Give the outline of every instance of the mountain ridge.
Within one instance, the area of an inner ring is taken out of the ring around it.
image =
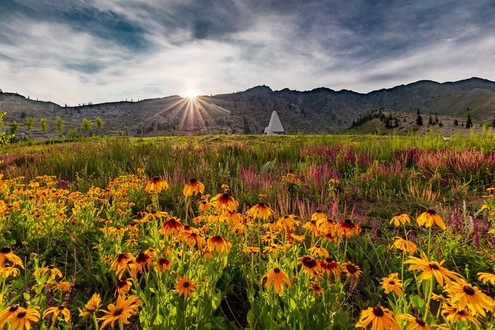
[[[62,106],[50,101],[36,101],[15,93],[6,92],[0,93],[0,112],[8,112],[4,119],[8,123],[14,121],[22,125],[27,117],[34,118],[37,122],[41,118],[47,118],[53,128],[53,122],[57,116],[63,119],[65,126],[65,132],[77,129],[80,135],[95,133],[111,135],[120,134],[143,136],[169,134],[246,133],[252,134],[262,133],[269,120],[272,111],[277,111],[284,127],[288,133],[340,133],[349,128],[354,121],[378,109],[383,109],[408,114],[419,112],[423,114],[431,114],[463,118],[469,114],[476,123],[489,122],[495,118],[495,82],[480,77],[473,77],[468,79],[441,83],[430,80],[421,80],[407,84],[377,90],[367,93],[360,93],[345,89],[337,91],[326,87],[319,87],[305,91],[287,89],[273,90],[267,85],[259,85],[240,92],[198,97],[194,102],[175,95],[132,101],[121,101],[75,106]],[[92,130],[87,132],[82,131],[81,122],[84,117],[92,121],[97,117],[101,117],[106,124],[101,131]],[[29,131],[20,125],[20,131],[30,136],[41,137],[54,135],[53,129],[49,132],[42,132],[36,127]]]

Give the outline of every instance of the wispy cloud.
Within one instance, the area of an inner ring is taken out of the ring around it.
[[[275,89],[287,88],[305,90],[321,86],[337,89],[351,89],[362,92],[425,79],[449,81],[477,76],[495,80],[495,22],[491,19],[495,13],[495,4],[488,0],[469,2],[454,0],[404,2],[378,1],[329,1],[211,0],[196,1],[190,0],[80,0],[68,1],[46,0],[3,0],[0,4],[0,88],[65,104],[149,98],[183,93],[187,88],[195,88],[207,94],[225,93],[242,90],[264,83]]]

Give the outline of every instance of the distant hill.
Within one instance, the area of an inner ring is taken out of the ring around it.
[[[20,124],[17,132],[35,137],[51,137],[56,135],[55,118],[60,117],[64,123],[62,135],[66,135],[69,130],[78,131],[80,136],[92,134],[146,136],[169,134],[242,133],[259,134],[268,124],[272,111],[277,111],[287,133],[336,133],[343,132],[354,126],[349,132],[361,132],[359,126],[353,125],[362,118],[379,109],[386,110],[401,118],[400,125],[395,131],[425,130],[430,115],[441,117],[442,127],[435,125],[429,128],[447,129],[451,132],[462,129],[468,114],[477,128],[484,123],[491,123],[495,118],[495,83],[478,77],[460,81],[443,83],[431,81],[421,81],[363,94],[346,90],[336,91],[326,88],[317,88],[310,91],[297,91],[286,89],[275,91],[266,86],[258,86],[242,92],[199,97],[195,100],[184,99],[176,96],[142,100],[137,102],[113,102],[72,107],[61,106],[51,102],[35,101],[14,93],[0,93],[0,112],[6,112],[4,130],[9,128],[8,123],[14,121]],[[414,120],[418,111],[424,118],[425,125],[418,128]],[[48,119],[48,131],[40,131],[39,118]],[[83,117],[93,122],[93,127],[89,130],[82,129]],[[102,129],[97,129],[94,120],[98,116],[106,123]],[[26,118],[34,118],[34,125],[30,131],[26,126]],[[459,125],[452,125],[456,119]]]

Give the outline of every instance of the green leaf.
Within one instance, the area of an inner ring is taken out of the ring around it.
[[[423,299],[417,295],[414,295],[410,297],[410,298],[413,304],[419,309],[423,309],[425,305],[425,303]]]
[[[222,293],[221,291],[217,291],[212,297],[211,301],[212,307],[214,310],[218,308],[221,302],[222,297]]]

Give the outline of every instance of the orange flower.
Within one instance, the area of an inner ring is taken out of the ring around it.
[[[184,276],[180,278],[176,284],[176,293],[180,294],[178,296],[182,295],[187,298],[188,297],[192,295],[192,293],[196,291],[196,287],[197,287],[196,283],[189,279],[185,276]]]
[[[394,242],[391,247],[393,247],[404,252],[405,253],[406,252],[410,254],[414,254],[417,250],[417,245],[412,242],[408,240],[396,236],[395,238],[394,236]]]
[[[163,190],[167,190],[169,187],[168,183],[163,179],[157,176],[151,179],[146,185],[145,190],[148,194],[152,195],[160,193]]]
[[[265,284],[266,289],[269,290],[272,285],[273,285],[274,292],[277,294],[281,294],[284,292],[285,286],[290,287],[291,285],[290,280],[287,274],[280,269],[278,268],[274,268],[274,269],[269,271],[262,277],[261,282],[261,284],[266,277],[267,280]]]
[[[342,265],[342,267],[343,269],[348,276],[359,277],[363,272],[359,266],[351,262],[347,262]]]
[[[301,266],[301,270],[305,273],[309,274],[313,277],[319,277],[320,275],[321,270],[319,264],[317,260],[312,258],[309,256],[304,256],[300,258],[299,259],[299,265]]]
[[[386,294],[387,294],[393,291],[396,295],[400,296],[402,294],[403,290],[403,285],[401,282],[400,278],[398,277],[398,273],[393,273],[389,276],[382,279],[382,287],[383,287]]]
[[[213,236],[208,239],[207,241],[207,245],[210,251],[215,251],[219,253],[226,252],[227,252],[231,249],[232,245],[227,239],[221,236],[217,235],[218,236]]]
[[[401,224],[403,225],[407,223],[410,223],[410,216],[404,213],[398,213],[390,220],[390,224],[394,224],[397,227],[401,225]]]
[[[250,208],[247,212],[246,215],[251,218],[256,219],[258,218],[264,221],[266,221],[274,215],[274,211],[265,204],[263,202],[259,202],[259,203]]]
[[[336,226],[336,232],[339,237],[344,237],[350,238],[350,237],[359,235],[361,228],[360,226],[354,223],[349,219],[344,220],[346,221],[340,221]]]
[[[24,269],[24,267],[21,259],[16,255],[15,255],[9,247],[5,247],[0,250],[0,266],[4,264],[5,260],[6,260],[10,261],[13,265],[17,265]]]
[[[119,279],[120,279],[127,269],[129,264],[133,262],[134,258],[132,254],[128,252],[120,254],[117,257],[110,267],[110,270],[115,270],[116,273]]]
[[[161,258],[157,260],[157,262],[156,267],[158,271],[170,271],[171,265],[170,261],[166,258]]]
[[[437,214],[435,210],[429,209],[421,214],[416,220],[419,226],[431,227],[434,223],[438,225],[441,229],[446,230],[446,226],[442,218],[439,214]]]
[[[211,203],[214,205],[216,213],[219,214],[227,213],[229,211],[236,211],[239,205],[237,201],[231,196],[226,192],[222,194],[218,194],[211,199]]]
[[[422,272],[420,279],[421,281],[431,278],[433,275],[438,282],[442,287],[445,283],[450,285],[453,280],[458,280],[460,277],[460,275],[442,266],[445,260],[444,260],[439,263],[435,261],[430,261],[425,253],[421,253],[421,258],[414,257],[410,257],[403,263],[410,265],[408,270],[421,270]]]
[[[115,321],[119,321],[123,324],[130,324],[129,318],[138,312],[139,308],[138,304],[142,302],[139,297],[132,295],[128,297],[120,294],[117,298],[116,302],[108,305],[108,310],[103,310],[104,316],[98,318],[98,321],[103,321],[100,329],[104,329],[106,325],[110,324],[113,328]]]
[[[329,257],[328,257],[321,261],[320,262],[320,267],[324,273],[328,275],[333,274],[336,278],[340,276],[341,270],[340,266],[338,262]]]
[[[159,231],[163,235],[167,236],[171,235],[175,233],[179,233],[184,227],[180,221],[181,220],[172,217],[172,218],[167,219],[163,224]]]
[[[184,186],[183,190],[183,194],[185,197],[189,197],[194,196],[199,194],[203,194],[205,187],[203,183],[199,181],[198,182],[195,178],[191,178],[193,179],[190,179],[189,183]]]

